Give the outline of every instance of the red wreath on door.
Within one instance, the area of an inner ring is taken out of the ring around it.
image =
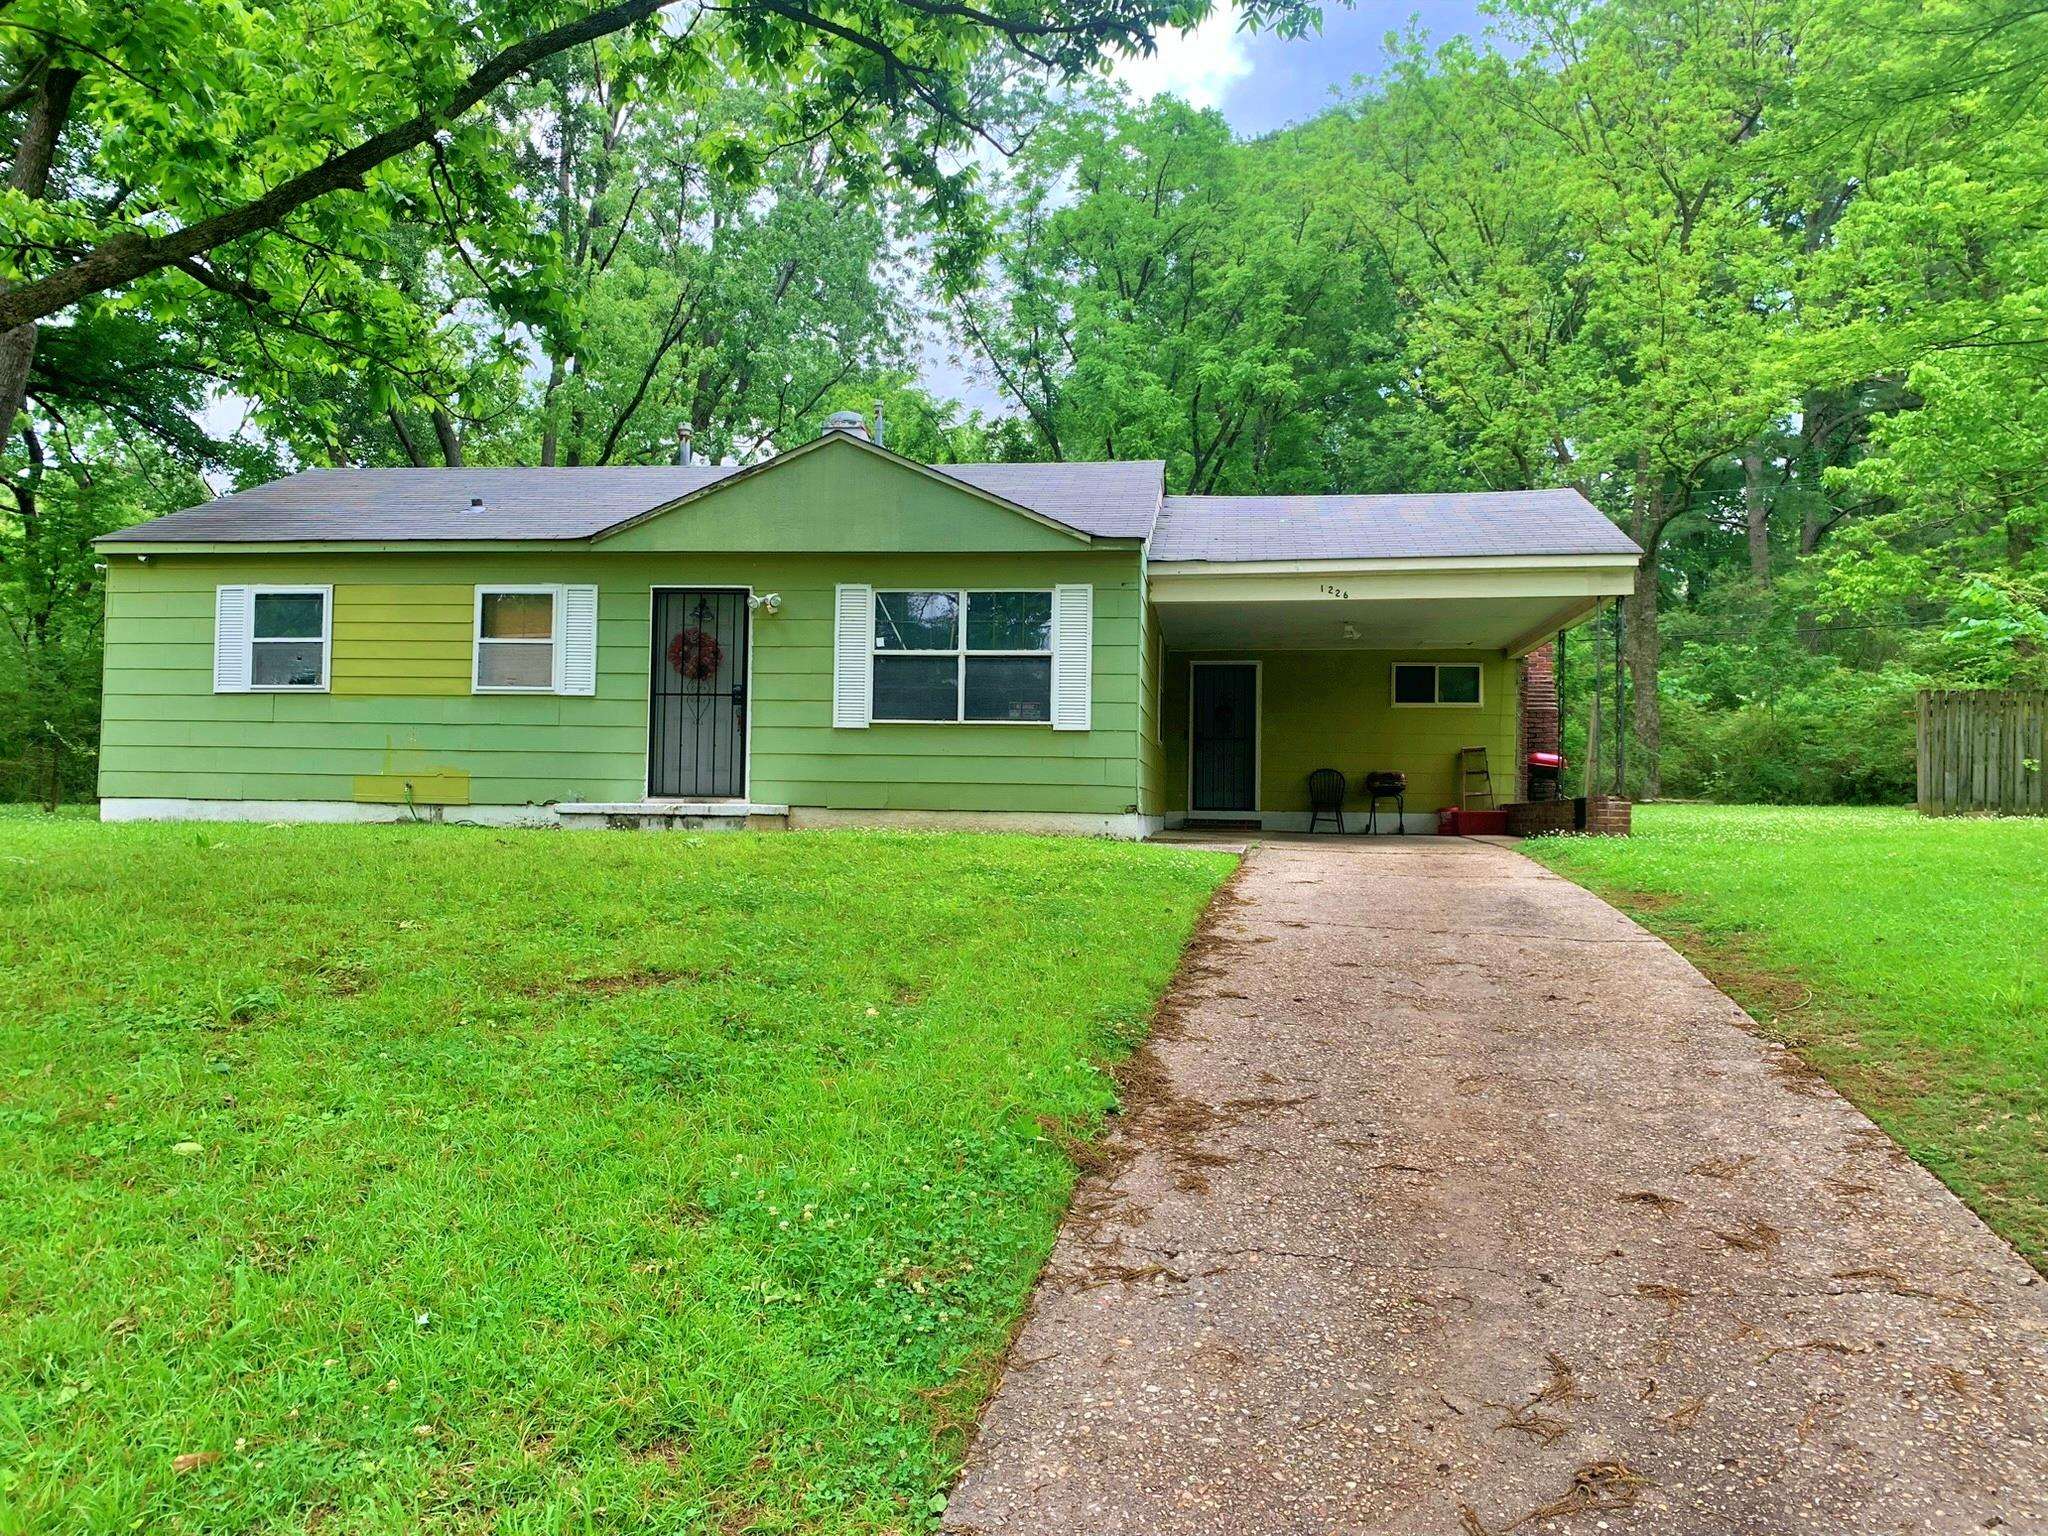
[[[667,650],[667,658],[671,668],[687,680],[699,682],[710,680],[717,674],[724,658],[723,648],[713,635],[695,627],[683,629],[674,635]]]

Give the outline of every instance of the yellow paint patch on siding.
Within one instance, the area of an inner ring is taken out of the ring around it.
[[[467,695],[471,690],[471,655],[474,596],[472,587],[436,584],[412,586],[356,583],[335,585],[330,689],[336,695],[402,697]],[[462,800],[445,803],[467,803],[466,783]]]
[[[353,800],[365,803],[396,803],[466,805],[470,803],[470,774],[458,768],[416,773],[356,775],[353,780]]]

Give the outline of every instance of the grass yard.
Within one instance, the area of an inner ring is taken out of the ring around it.
[[[910,1531],[926,1527],[1070,1192],[1069,1137],[1090,1135],[1113,1098],[1106,1066],[1138,1041],[1194,920],[1232,861],[1213,852],[1080,841],[869,834],[642,836],[459,829],[130,825],[10,814],[0,824],[0,1531]]]
[[[1611,900],[1672,941],[1776,1036],[1795,1048],[2044,1271],[2048,1271],[2048,820],[1926,819],[1906,809],[1663,806],[1638,806],[1632,839],[1548,838],[1522,844],[1524,851]]]

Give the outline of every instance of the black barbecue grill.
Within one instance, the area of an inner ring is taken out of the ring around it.
[[[1404,773],[1393,771],[1372,771],[1365,776],[1364,785],[1368,801],[1368,831],[1376,831],[1377,807],[1382,800],[1392,800],[1395,805],[1397,832],[1405,832],[1405,797],[1406,779]]]

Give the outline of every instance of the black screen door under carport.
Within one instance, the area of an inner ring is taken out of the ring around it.
[[[1257,670],[1252,663],[1202,663],[1193,665],[1191,683],[1192,707],[1190,809],[1197,812],[1256,812]]]
[[[668,798],[738,798],[746,793],[746,713],[750,608],[746,591],[727,589],[657,589],[654,594],[651,667],[648,789],[650,796]]]

